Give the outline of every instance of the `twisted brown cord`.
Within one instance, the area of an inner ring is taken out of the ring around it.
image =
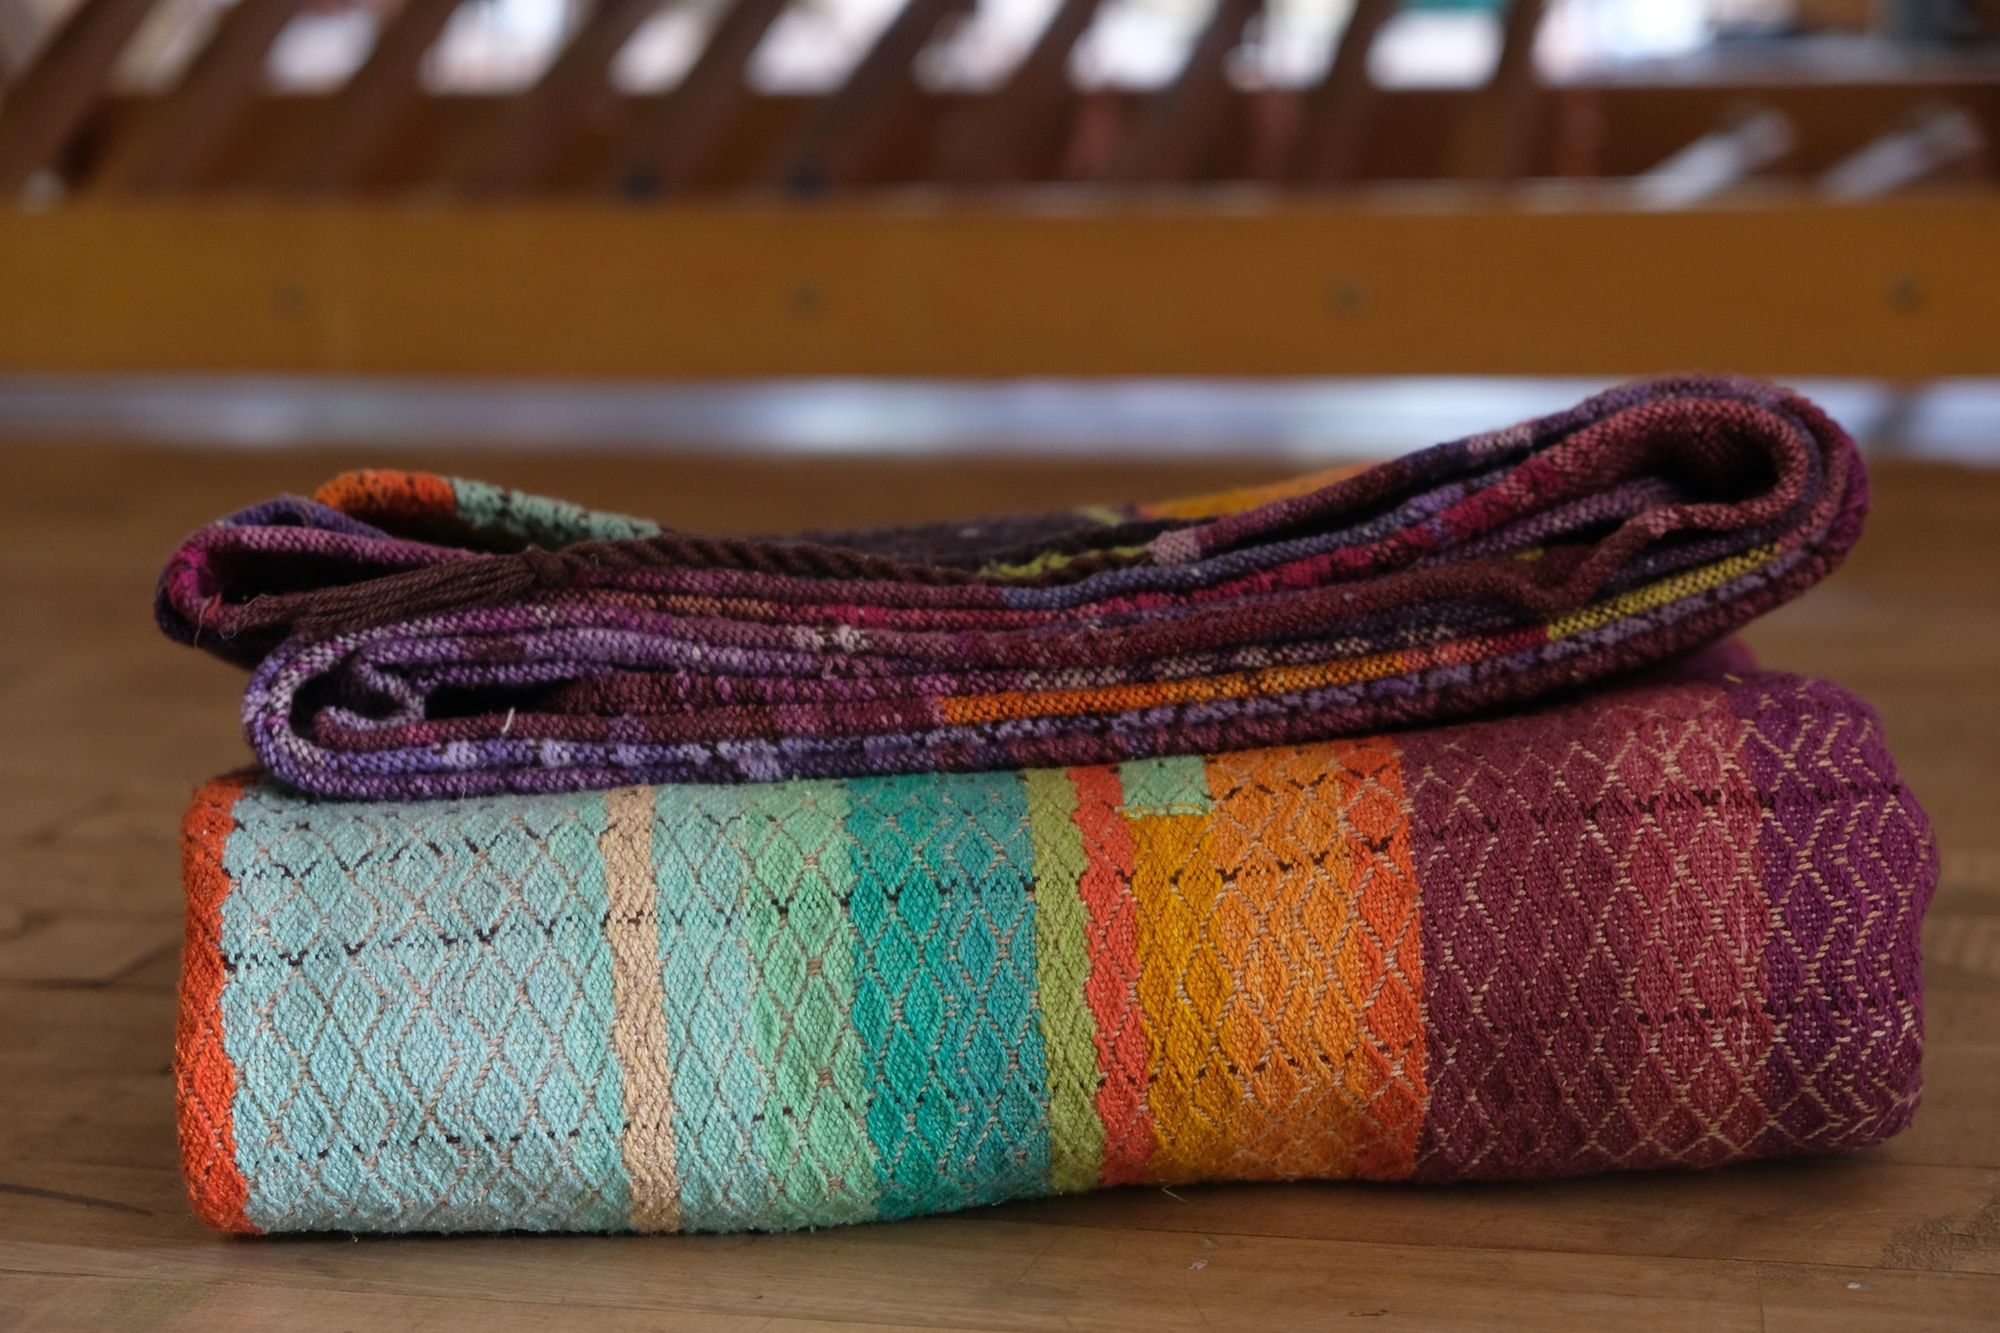
[[[319,639],[589,584],[603,576],[649,569],[717,570],[805,580],[866,581],[935,588],[988,584],[990,577],[963,567],[921,563],[814,542],[695,536],[670,532],[642,538],[582,542],[553,551],[532,545],[514,553],[478,555],[353,583],[259,597],[244,606],[237,629],[275,629]],[[1351,608],[1392,603],[1396,597],[1490,597],[1545,616],[1572,610],[1602,585],[1619,563],[1664,533],[1684,526],[1711,527],[1725,510],[1739,523],[1796,501],[1803,471],[1794,468],[1754,500],[1719,506],[1705,521],[1691,521],[1692,509],[1664,528],[1637,517],[1597,542],[1533,570],[1505,560],[1452,569],[1411,568],[1380,575],[1366,586],[1334,589],[1329,594]],[[1734,431],[1693,434],[1656,405],[1629,414],[1678,429],[1642,433],[1638,448],[1628,448],[1609,461],[1588,455],[1603,422],[1566,442],[1559,448],[1591,460],[1570,485],[1605,484],[1655,460],[1650,455],[1671,445],[1683,467],[1691,460],[1713,471],[1735,466],[1740,445]],[[1074,582],[1131,560],[1085,541],[1083,550],[1055,568],[1008,580],[1009,586],[1032,587]],[[1333,485],[1316,497],[1312,518],[1367,508],[1390,480],[1376,471]],[[1273,521],[1298,527],[1301,515],[1253,512],[1211,522],[1220,547],[1273,536]],[[1127,523],[1091,533],[1090,542],[1153,528],[1151,523]]]
[[[714,569],[797,578],[842,580],[867,579],[932,586],[965,585],[980,581],[972,571],[910,564],[890,558],[813,544],[764,544],[733,539],[664,534],[645,538],[586,542],[556,550],[532,546],[511,554],[486,555],[373,578],[356,583],[271,596],[260,600],[257,619],[264,624],[288,623],[299,635],[318,639],[467,608],[510,602],[539,591],[552,591],[589,582],[594,574],[657,568]]]

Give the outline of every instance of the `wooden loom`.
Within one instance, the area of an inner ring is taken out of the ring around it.
[[[961,0],[909,0],[837,89],[812,97],[755,93],[744,72],[787,0],[730,0],[682,82],[660,96],[613,93],[610,64],[638,26],[672,0],[601,0],[535,84],[516,96],[435,95],[422,88],[421,65],[460,0],[405,0],[356,74],[331,94],[277,95],[263,86],[267,55],[301,0],[239,0],[174,86],[151,96],[108,92],[110,70],[154,0],[84,0],[0,101],[0,189],[56,203],[0,215],[0,371],[209,370],[591,376],[1620,373],[1678,367],[1921,378],[2000,374],[2000,210],[1983,145],[2000,135],[2000,64],[1958,59],[1875,80],[1539,84],[1530,58],[1544,3],[1514,0],[1494,75],[1478,89],[1389,91],[1371,83],[1365,57],[1394,2],[1359,0],[1318,81],[1300,89],[1239,88],[1226,63],[1259,11],[1257,0],[1220,0],[1171,83],[1150,93],[1077,90],[1068,74],[1071,50],[1099,13],[1100,0],[1064,0],[1021,64],[991,92],[933,92],[914,74],[918,54],[969,7]],[[1726,166],[1683,207],[1655,208],[1627,184],[1695,143]],[[1883,199],[1832,205],[1813,182],[1872,149],[1891,165]],[[1775,154],[1727,156],[1746,107],[1785,129]],[[1922,156],[1924,128],[1948,110],[1962,150]]]

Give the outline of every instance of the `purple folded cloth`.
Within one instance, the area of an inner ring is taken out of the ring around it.
[[[1088,764],[1296,743],[1532,702],[1708,644],[1824,577],[1857,537],[1866,505],[1866,480],[1851,440],[1812,404],[1777,386],[1735,379],[1673,379],[1625,385],[1554,416],[1434,447],[1386,464],[1199,500],[787,538],[709,539],[479,483],[414,473],[350,473],[307,498],[273,499],[191,535],[161,577],[157,613],[167,633],[255,669],[243,703],[247,738],[273,776],[317,796],[382,799],[589,790],[638,783],[767,780]]]

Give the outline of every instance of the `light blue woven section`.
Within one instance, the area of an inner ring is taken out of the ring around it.
[[[654,851],[668,1059],[672,1074],[676,1158],[683,1226],[690,1230],[733,1230],[759,1227],[771,1213],[776,1186],[765,1158],[759,1124],[772,1087],[771,1071],[759,1062],[750,1014],[758,967],[750,934],[753,881],[749,844],[745,844],[740,788],[672,785],[657,789]]]
[[[611,957],[602,932],[608,909],[598,844],[605,822],[602,796],[343,806],[337,820],[263,787],[240,798],[223,861],[234,886],[222,904],[222,946],[229,971],[220,1004],[227,1052],[240,1077],[233,1110],[239,1163],[250,1190],[247,1215],[261,1230],[612,1230],[624,1226],[630,1199],[620,1153],[621,1085],[610,1039],[613,1005]]]
[[[880,1216],[901,1217],[1047,1192],[1050,1161],[1045,1058],[1035,999],[1036,958],[1032,885],[1033,852],[1023,778],[1016,772],[854,780],[848,784],[856,864],[851,913],[857,933],[855,1021],[869,1064],[869,1129],[879,1157]]]

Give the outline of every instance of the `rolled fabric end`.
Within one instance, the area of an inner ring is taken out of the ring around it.
[[[182,825],[182,862],[187,911],[173,1067],[177,1098],[178,1134],[183,1173],[195,1213],[209,1226],[225,1232],[254,1233],[257,1229],[244,1214],[249,1191],[239,1161],[234,1126],[238,1073],[229,1053],[222,1026],[221,1001],[232,967],[225,949],[222,907],[232,888],[225,859],[228,842],[235,830],[234,807],[251,780],[242,774],[218,778],[196,792]]]

